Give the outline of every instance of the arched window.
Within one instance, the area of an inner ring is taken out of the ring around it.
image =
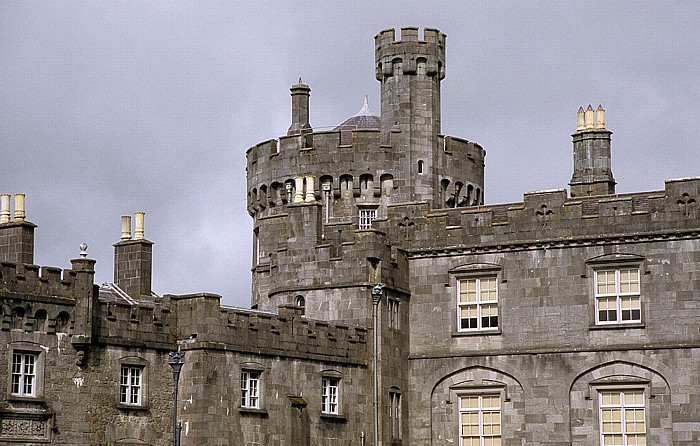
[[[295,299],[295,305],[302,308],[302,314],[306,313],[305,312],[305,300],[304,296],[298,295]]]
[[[417,170],[418,174],[420,175],[424,174],[424,162],[421,160],[418,161]]]
[[[36,311],[34,318],[35,323],[34,328],[35,332],[36,331],[46,332],[46,324],[48,316],[46,311],[42,309]]]
[[[56,333],[68,333],[70,317],[69,313],[64,311],[59,313],[56,320],[56,330],[55,328]]]

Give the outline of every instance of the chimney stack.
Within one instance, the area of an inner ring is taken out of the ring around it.
[[[34,248],[34,231],[36,225],[25,220],[26,216],[25,207],[25,194],[15,194],[14,199],[15,206],[14,215],[14,220],[10,219],[11,212],[10,209],[10,194],[0,194],[0,261],[14,262],[20,264],[33,264]]]
[[[114,273],[114,281],[117,286],[131,297],[138,300],[143,296],[151,296],[152,270],[152,242],[146,239],[144,235],[144,212],[138,212],[134,215],[135,223],[134,238],[131,237],[131,216],[121,216],[121,240],[115,244]]]
[[[605,128],[604,115],[605,111],[600,105],[595,113],[590,104],[584,112],[582,106],[578,111],[576,132],[572,135],[573,141],[574,171],[569,184],[571,197],[614,194],[616,183],[613,176],[611,166],[611,149],[610,138],[612,133]]]
[[[298,135],[304,133],[308,133],[312,131],[309,121],[309,99],[311,90],[309,86],[302,83],[302,79],[300,77],[298,84],[294,85],[290,88],[292,100],[292,122],[290,127],[289,127],[287,135]]]

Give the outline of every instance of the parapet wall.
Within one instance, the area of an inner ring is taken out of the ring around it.
[[[360,198],[362,194],[362,179],[369,176],[374,186],[369,196],[376,198],[387,198],[406,179],[400,178],[405,155],[396,149],[401,131],[392,132],[392,145],[380,145],[378,130],[357,130],[352,132],[352,145],[340,145],[340,131],[317,132],[312,134],[288,136],[262,142],[247,151],[247,208],[251,216],[263,216],[273,214],[282,206],[292,202],[298,185],[294,182],[296,177],[311,177],[315,179],[312,186],[313,191],[303,190],[305,200],[309,191],[315,200],[323,200],[323,183],[329,183],[334,201],[342,198],[345,189],[349,189],[352,198]],[[484,164],[485,150],[477,144],[460,138],[439,135],[435,157],[436,180],[432,187],[439,192],[435,208],[454,206],[455,197],[459,207],[483,204]],[[394,197],[393,201],[406,201],[401,197]],[[392,179],[388,187],[385,179]]]
[[[177,315],[173,314],[167,300],[162,303],[141,303],[130,305],[125,302],[120,304],[110,302],[101,301],[95,317],[96,327],[96,341],[102,343],[157,348],[171,350],[175,349],[175,341],[178,334],[177,325]]]
[[[383,30],[375,36],[375,63],[377,80],[381,80],[385,77],[394,75],[394,63],[401,63],[401,74],[413,74],[419,70],[418,64],[425,63],[425,72],[430,76],[438,75],[441,80],[445,75],[445,45],[446,35],[433,28],[424,28],[424,40],[419,40],[419,29],[415,27],[401,27],[400,32],[400,40],[396,40],[396,34],[394,29]]]
[[[510,246],[514,249],[546,243],[561,243],[565,244],[630,237],[638,239],[661,237],[697,237],[700,230],[700,177],[666,181],[665,189],[661,191],[587,197],[569,199],[565,190],[541,191],[526,193],[523,202],[479,207],[465,210],[441,210],[432,212],[424,205],[390,207],[388,222],[380,222],[379,228],[386,231],[391,240],[405,240],[405,248],[410,250],[412,255],[428,255],[442,251],[472,249],[482,251]],[[403,228],[396,227],[395,221],[404,221]]]
[[[302,316],[302,307],[285,306],[279,307],[279,314],[250,310],[219,307],[220,296],[208,294],[196,294],[181,296],[169,296],[176,304],[178,316],[178,328],[185,343],[198,347],[275,356],[311,359],[364,365],[368,362],[367,330],[362,327],[307,319]]]
[[[5,295],[16,295],[29,300],[39,296],[45,297],[74,298],[76,294],[75,270],[27,264],[19,264],[12,262],[0,262],[0,287]]]

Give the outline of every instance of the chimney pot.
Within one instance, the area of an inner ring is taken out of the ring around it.
[[[10,223],[10,194],[0,194],[0,223]]]
[[[134,240],[144,240],[145,236],[144,235],[144,220],[145,212],[137,212],[133,215],[135,216],[135,221]]]
[[[131,239],[131,216],[127,215],[123,215],[125,216],[121,216],[121,239],[122,241]]]
[[[16,221],[24,221],[26,216],[25,209],[25,194],[15,194],[15,206],[14,217]]]

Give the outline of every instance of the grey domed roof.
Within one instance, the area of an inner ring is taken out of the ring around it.
[[[367,97],[365,95],[364,104],[358,113],[346,120],[335,128],[334,130],[340,130],[341,134],[341,144],[351,144],[352,140],[352,131],[358,129],[379,129],[381,120],[379,116],[375,115],[369,110]]]

